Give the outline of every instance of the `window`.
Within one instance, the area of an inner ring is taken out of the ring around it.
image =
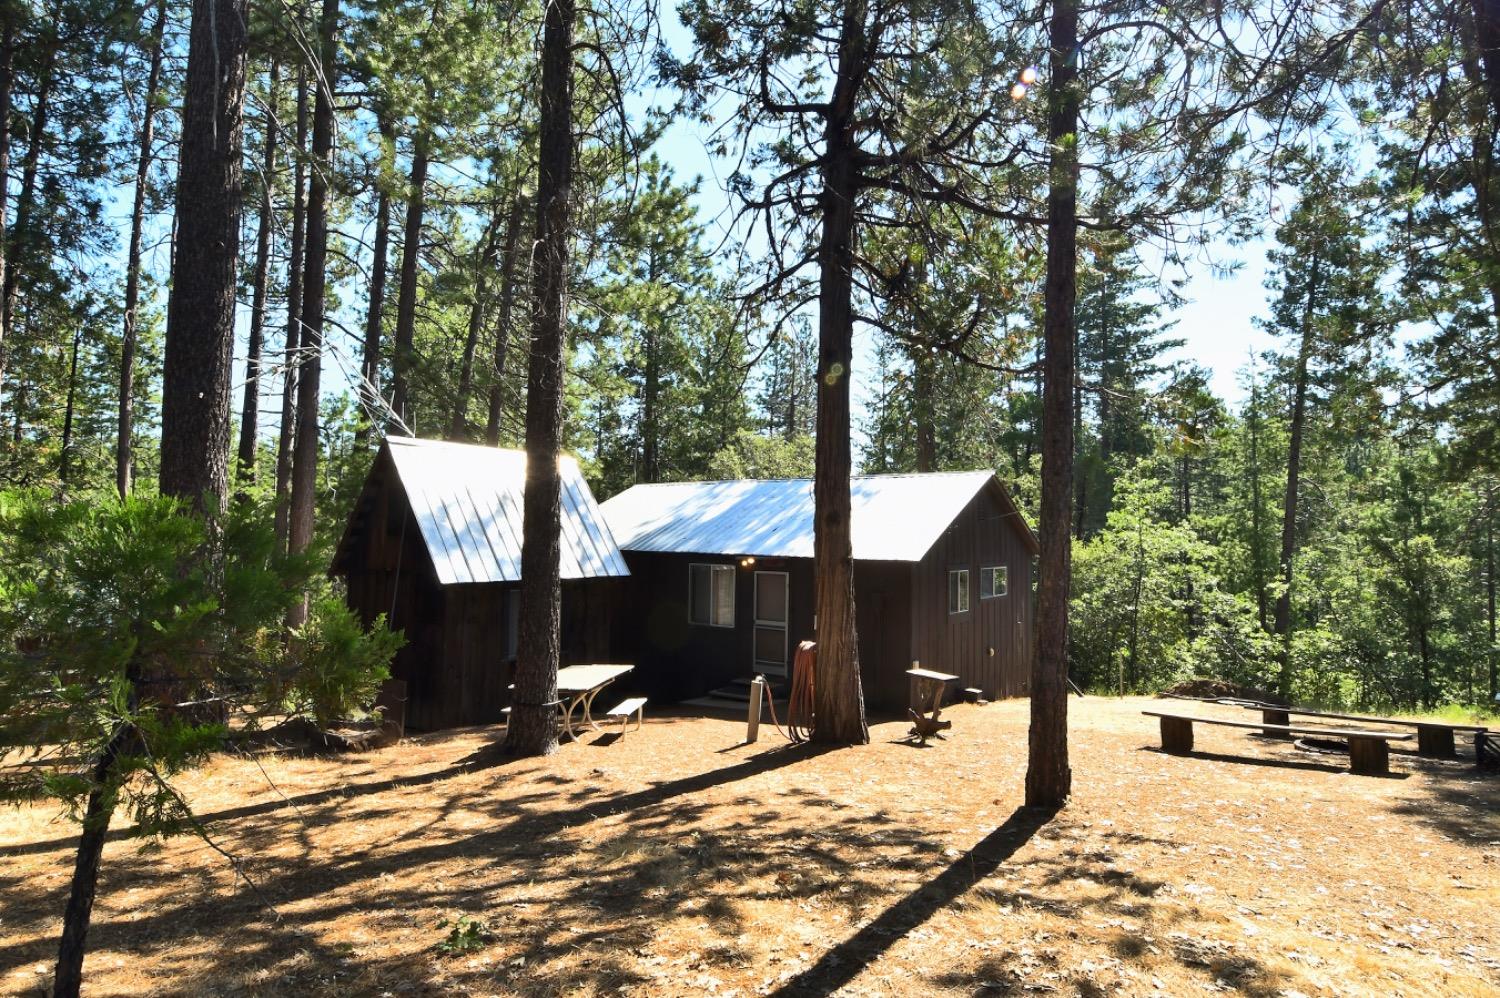
[[[735,570],[732,565],[690,564],[690,598],[689,615],[691,623],[710,626],[730,628],[734,627],[735,585]]]
[[[980,569],[981,590],[980,597],[984,599],[1007,596],[1008,592],[1008,566],[987,566]]]
[[[970,608],[970,586],[968,569],[949,570],[948,577],[948,594],[949,614],[967,613]]]

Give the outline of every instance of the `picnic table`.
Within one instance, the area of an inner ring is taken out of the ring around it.
[[[924,746],[928,737],[939,736],[939,731],[951,729],[952,721],[940,719],[942,700],[947,684],[958,681],[960,677],[914,666],[905,673],[918,681],[918,706],[922,709],[908,708],[914,724],[909,737],[914,737]]]
[[[594,699],[603,689],[616,679],[632,671],[634,666],[627,664],[579,664],[559,669],[557,676],[558,695],[562,702],[564,727],[569,737],[576,739],[577,735],[573,729],[573,713],[582,706],[582,721],[595,730],[599,730],[599,724],[592,718],[591,708]]]
[[[1432,758],[1456,758],[1455,732],[1469,732],[1482,736],[1488,729],[1482,725],[1449,723],[1425,720],[1373,717],[1245,702],[1238,705],[1248,709],[1261,711],[1263,722],[1272,729],[1289,725],[1291,715],[1307,717],[1409,727],[1416,727],[1419,755]],[[1283,734],[1274,730],[1267,730],[1267,735]]]

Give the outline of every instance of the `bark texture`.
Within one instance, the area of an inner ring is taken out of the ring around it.
[[[274,529],[279,544],[284,547],[288,542],[293,454],[296,429],[297,377],[301,343],[300,328],[303,291],[303,255],[305,244],[305,156],[309,119],[307,74],[305,67],[299,67],[297,92],[296,143],[293,155],[294,162],[292,220],[288,264],[287,326],[285,335],[283,385],[276,468],[276,500],[274,512]]]
[[[547,4],[542,48],[536,236],[533,275],[534,294],[525,433],[527,464],[524,498],[521,599],[515,697],[506,742],[507,752],[523,756],[552,754],[558,747],[557,673],[560,650],[560,449],[563,408],[564,348],[571,246],[571,193],[574,155],[572,54],[576,15],[575,0],[552,0]]]
[[[1035,651],[1031,681],[1031,716],[1025,802],[1030,807],[1057,807],[1066,801],[1071,791],[1067,722],[1068,624],[1071,565],[1071,502],[1074,452],[1073,421],[1076,339],[1076,271],[1078,70],[1078,8],[1075,0],[1056,0],[1049,25],[1051,78],[1049,91],[1048,132],[1051,155],[1048,201],[1048,238],[1044,328],[1042,461],[1039,534],[1040,548]]]
[[[335,80],[339,0],[323,0],[319,25],[321,73],[316,92],[312,140],[312,163],[307,208],[306,254],[304,263],[301,338],[303,358],[297,383],[297,420],[292,475],[288,548],[293,555],[306,551],[313,538],[320,423],[318,409],[325,306],[329,178],[333,169],[334,113],[331,81]],[[305,621],[307,612],[305,599],[293,612],[291,622],[295,627]]]
[[[160,489],[164,494],[182,497],[201,509],[223,508],[227,498],[235,302],[242,192],[243,107],[247,46],[245,0],[194,0],[182,120],[176,215],[177,237],[167,318],[162,407]]]
[[[858,191],[855,108],[861,69],[866,61],[865,2],[854,0],[845,6],[839,51],[839,70],[825,123],[821,234],[817,260],[820,268],[818,396],[815,460],[815,534],[814,557],[817,658],[812,739],[822,743],[861,744],[869,740],[863,705],[856,629],[851,538],[851,505],[850,394],[853,326],[852,289],[856,227],[854,204]]]
[[[9,187],[11,132],[11,118],[13,101],[15,40],[17,14],[10,4],[0,6],[0,288],[4,287],[8,279],[9,246],[6,222]],[[0,388],[3,388],[3,361],[9,322],[0,322]]]
[[[92,773],[93,787],[87,800],[69,896],[64,913],[63,928],[55,971],[53,998],[79,998],[87,935],[96,894],[103,847],[105,843],[117,793],[116,760],[134,734],[132,726],[122,726],[110,740],[96,762]]]
[[[243,484],[253,484],[256,478],[256,447],[258,431],[264,327],[267,304],[273,211],[272,185],[277,153],[277,125],[274,112],[266,116],[261,175],[261,201],[257,224],[256,253],[253,281],[251,316],[247,342],[246,376],[243,391],[238,457],[237,477]],[[273,60],[269,72],[268,102],[274,110],[279,87],[279,64]]]
[[[1275,605],[1274,630],[1281,640],[1277,692],[1284,700],[1289,696],[1292,683],[1292,668],[1290,648],[1292,636],[1292,583],[1297,544],[1297,522],[1300,488],[1301,457],[1305,432],[1309,369],[1314,334],[1312,324],[1315,300],[1318,294],[1321,269],[1316,255],[1312,262],[1293,387],[1279,562],[1279,572],[1282,585]]]

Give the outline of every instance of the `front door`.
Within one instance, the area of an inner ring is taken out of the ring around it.
[[[785,677],[787,673],[788,649],[787,627],[788,615],[788,575],[784,572],[756,571],[755,576],[754,603],[754,668],[756,672],[778,677]]]

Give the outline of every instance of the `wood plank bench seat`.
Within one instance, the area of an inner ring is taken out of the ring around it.
[[[610,719],[619,719],[621,723],[621,738],[627,729],[629,718],[634,715],[637,722],[637,731],[643,727],[643,709],[648,701],[646,697],[634,697],[625,700],[606,711],[605,716]]]
[[[1243,722],[1148,710],[1141,713],[1160,718],[1163,750],[1173,754],[1189,754],[1193,748],[1192,724],[1196,723],[1316,737],[1342,738],[1348,741],[1351,772],[1363,775],[1385,775],[1389,773],[1389,741],[1411,739],[1411,733],[1365,729],[1340,729],[1312,726]]]
[[[1247,709],[1261,710],[1264,723],[1272,728],[1289,724],[1291,716],[1310,717],[1416,728],[1419,754],[1426,758],[1456,758],[1455,732],[1481,734],[1489,730],[1485,725],[1463,724],[1423,720],[1364,716],[1262,704],[1257,705],[1241,704]]]

